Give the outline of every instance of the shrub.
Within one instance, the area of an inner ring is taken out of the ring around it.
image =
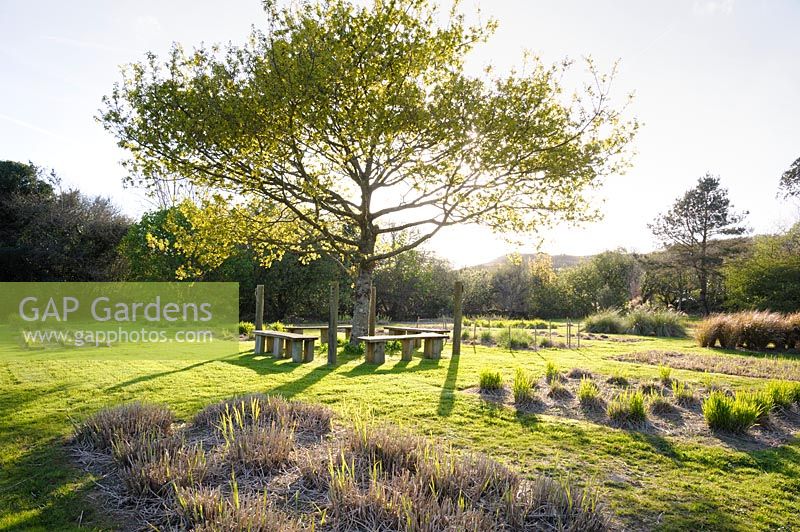
[[[527,331],[520,329],[502,329],[497,336],[498,345],[508,349],[526,349],[530,346],[532,339],[530,335]]]
[[[543,348],[552,348],[558,346],[555,342],[550,339],[546,337],[542,337],[539,341],[539,346]]]
[[[759,417],[763,414],[762,407],[756,402],[751,394],[739,393],[732,397],[721,391],[713,391],[703,403],[702,410],[707,423],[711,429],[736,433],[744,433],[755,424]]]
[[[286,327],[282,322],[278,321],[274,322],[273,322],[266,325],[266,329],[275,331],[284,332],[286,331]]]
[[[599,401],[600,391],[599,387],[589,378],[584,376],[582,377],[578,388],[577,395],[580,404],[585,407],[596,405]]]
[[[480,343],[484,345],[493,345],[495,342],[491,330],[487,329],[480,332]]]
[[[390,341],[386,343],[385,349],[387,353],[399,353],[402,349],[402,345],[400,341],[394,340],[396,341]],[[469,338],[468,332],[466,338]],[[462,339],[464,336],[462,333]]]
[[[800,311],[789,315],[786,317],[787,327],[787,347],[800,350]]]
[[[691,388],[684,383],[674,380],[672,384],[673,399],[680,405],[687,406],[693,404],[695,400],[694,394]]]
[[[545,368],[545,377],[547,382],[551,383],[555,381],[560,381],[561,375],[558,366],[551,361],[548,361]]]
[[[622,425],[638,425],[644,423],[646,418],[645,398],[641,391],[626,390],[620,393],[608,403],[607,410],[607,414],[612,422]]]
[[[141,435],[166,435],[170,433],[173,420],[173,414],[166,406],[138,401],[103,409],[91,416],[76,427],[76,440],[97,450],[109,450],[115,438],[135,438]]]
[[[251,337],[255,329],[255,325],[253,323],[244,321],[240,321],[238,325],[239,335],[245,336],[249,338]]]
[[[606,310],[594,314],[587,317],[584,322],[584,328],[587,332],[605,334],[621,334],[627,331],[625,321],[618,310]]]
[[[660,364],[659,368],[659,379],[663,384],[668,385],[671,383],[671,369],[669,366],[661,365]]]
[[[479,387],[481,391],[494,391],[502,389],[503,384],[502,377],[499,371],[494,370],[487,368],[485,368],[480,371],[479,378]]]
[[[533,399],[533,391],[535,380],[531,373],[521,368],[517,368],[516,370],[512,389],[515,403],[523,403],[528,402]]]

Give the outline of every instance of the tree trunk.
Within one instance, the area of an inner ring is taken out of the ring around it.
[[[362,264],[358,272],[355,283],[354,303],[352,325],[352,331],[350,343],[354,345],[359,343],[358,338],[361,336],[366,336],[368,332],[368,325],[370,305],[370,297],[374,266],[370,263],[368,264]]]

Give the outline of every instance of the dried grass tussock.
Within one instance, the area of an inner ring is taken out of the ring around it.
[[[78,463],[101,479],[96,490],[105,510],[127,530],[247,530],[254,531],[315,530],[348,531],[352,530],[477,531],[512,530],[606,530],[610,523],[595,491],[545,477],[530,480],[485,456],[458,452],[392,426],[375,426],[357,419],[343,427],[332,425],[333,413],[325,407],[286,400],[280,397],[252,394],[217,403],[201,411],[190,424],[174,425],[170,411],[163,406],[138,403],[104,409],[77,426],[70,445]]]

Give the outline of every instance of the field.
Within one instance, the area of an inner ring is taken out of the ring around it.
[[[138,399],[166,403],[183,419],[187,420],[209,403],[237,394],[256,391],[330,405],[343,419],[357,411],[465,449],[485,453],[529,475],[543,473],[598,488],[616,526],[635,529],[800,529],[800,442],[795,437],[797,408],[742,437],[720,435],[689,423],[693,411],[685,410],[682,417],[655,418],[640,428],[614,427],[597,412],[582,413],[574,393],[579,381],[566,375],[575,367],[591,373],[603,390],[609,389],[608,376],[627,380],[633,385],[654,382],[664,376],[659,364],[678,360],[669,376],[700,392],[714,388],[738,390],[762,388],[768,381],[748,371],[737,372],[738,362],[753,359],[736,352],[696,348],[691,339],[659,339],[629,336],[596,337],[582,342],[580,349],[510,350],[498,347],[464,345],[461,357],[451,357],[448,345],[440,361],[425,360],[416,355],[411,362],[402,362],[398,354],[388,356],[385,366],[367,366],[360,358],[342,357],[337,368],[327,368],[320,350],[314,363],[302,365],[252,354],[253,342],[240,342],[239,351],[214,360],[188,354],[170,356],[120,348],[63,351],[7,352],[0,354],[0,529],[112,529],[116,523],[91,500],[96,479],[73,464],[66,442],[74,423],[105,406]],[[477,389],[480,371],[486,367],[498,370],[509,387],[518,367],[531,372],[539,382],[537,407],[515,407],[509,396],[481,394]],[[568,395],[558,401],[548,398],[544,375],[548,361],[562,372]],[[763,358],[756,374],[779,378],[799,361],[776,360],[775,375],[770,374],[771,361]],[[713,369],[726,373],[702,372],[703,357],[713,353]]]

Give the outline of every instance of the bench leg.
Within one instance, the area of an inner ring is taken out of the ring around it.
[[[315,340],[311,340],[305,340],[303,343],[303,352],[304,350],[303,358],[303,362],[313,362],[315,353],[315,348],[314,344]]]
[[[320,329],[320,340],[321,344],[327,344],[328,342],[328,327],[323,327],[321,328]]]
[[[401,340],[402,350],[402,355],[401,359],[404,361],[412,361],[412,355],[414,340]]]
[[[414,342],[414,348],[417,349],[421,347],[422,345],[422,339],[415,339]],[[402,334],[412,334],[408,331],[403,331]],[[427,344],[427,339],[426,341],[426,346]]]
[[[257,355],[263,354],[264,350],[264,337],[262,336],[256,336],[255,339],[255,346],[254,353]]]
[[[345,330],[344,328],[345,339],[349,341],[351,337],[351,329],[347,328]]]
[[[444,343],[444,339],[432,339],[431,358],[436,359],[440,359],[443,348]]]
[[[279,338],[272,338],[272,347],[271,352],[275,358],[281,358],[282,352],[281,354],[283,340]]]
[[[374,364],[381,364],[385,363],[385,342],[368,343],[368,356],[371,349],[371,357],[368,358],[367,362]]]
[[[287,349],[290,353],[293,362],[298,363],[302,363],[303,359],[303,342],[299,340],[287,340]]]

